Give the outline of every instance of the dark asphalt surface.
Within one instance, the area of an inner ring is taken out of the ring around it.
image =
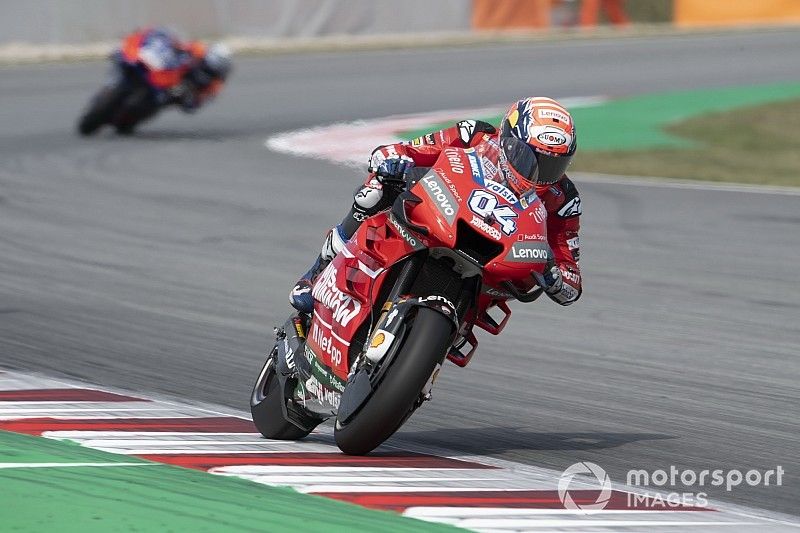
[[[248,394],[275,325],[287,315],[286,292],[317,252],[323,232],[342,216],[360,176],[347,168],[268,152],[262,141],[272,133],[334,121],[505,102],[535,93],[555,96],[620,95],[660,90],[793,80],[800,71],[800,34],[794,31],[719,36],[611,40],[452,49],[243,58],[220,100],[192,118],[168,111],[131,139],[104,135],[88,140],[73,135],[74,120],[105,74],[102,62],[0,68],[0,365],[246,409]],[[768,469],[781,465],[786,471],[783,487],[740,488],[728,494],[712,491],[725,500],[795,514],[800,495],[798,418],[800,414],[800,281],[795,264],[800,256],[800,196],[656,188],[579,182],[584,201],[582,261],[586,290],[580,303],[567,309],[545,301],[529,306],[515,305],[512,323],[500,339],[483,334],[480,352],[466,370],[447,366],[430,402],[410,421],[393,442],[444,446],[457,452],[483,454],[558,469],[582,460],[595,461],[620,482],[631,468]]]

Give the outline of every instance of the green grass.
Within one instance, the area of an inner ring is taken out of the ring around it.
[[[302,494],[288,488],[261,485],[247,480],[151,462],[83,447],[74,443],[0,431],[0,463],[21,463],[17,468],[0,468],[0,530],[20,533],[50,531],[62,533],[151,532],[220,532],[237,531],[283,533],[305,532],[322,533],[378,532],[387,533],[442,533],[464,531],[448,525],[425,522],[404,517],[392,512],[372,510],[321,497]],[[121,463],[137,463],[144,466],[62,466],[32,467],[24,463]]]
[[[570,170],[615,174],[777,185],[800,186],[800,99],[701,115],[665,126],[665,132],[691,142],[685,147],[658,148],[629,150],[579,150]]]

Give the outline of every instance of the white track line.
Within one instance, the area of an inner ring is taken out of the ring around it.
[[[702,521],[652,520],[575,520],[553,519],[496,519],[474,519],[460,520],[454,524],[461,528],[481,530],[488,528],[498,529],[529,530],[536,530],[540,528],[600,528],[606,528],[617,527],[621,528],[636,527],[672,527],[683,528],[690,527],[749,526],[757,526],[764,525],[757,522],[724,522]]]
[[[193,441],[204,441],[203,437],[207,438],[218,439],[222,437],[229,437],[246,438],[253,437],[260,438],[259,443],[270,442],[261,437],[260,433],[244,433],[222,432],[218,433],[202,432],[181,432],[175,431],[169,432],[147,431],[103,431],[81,430],[59,430],[55,431],[46,431],[42,433],[43,437],[58,439],[66,439],[80,441],[91,439],[129,439],[133,436],[138,437],[173,437],[180,436],[182,442]]]
[[[423,507],[419,506],[410,508],[403,515],[414,517],[423,515],[427,517],[451,517],[455,516],[468,517],[481,517],[498,516],[502,517],[536,515],[564,515],[587,516],[610,515],[619,514],[623,515],[636,514],[654,514],[653,510],[619,509],[606,509],[599,511],[592,511],[565,509],[514,508],[490,507],[469,508],[463,507]],[[697,511],[670,511],[673,513],[690,516],[697,516]]]
[[[411,495],[432,492],[489,492],[501,494],[510,490],[555,490],[560,472],[488,457],[461,455],[433,447],[405,444],[383,447],[404,452],[413,452],[492,466],[496,469],[356,467],[332,466],[253,465],[216,466],[210,470],[217,474],[232,475],[268,484],[289,484],[301,493],[366,493],[399,492]],[[452,507],[431,512],[429,507],[410,507],[405,512],[422,519],[476,529],[482,532],[522,530],[541,532],[545,528],[575,531],[624,530],[630,533],[632,527],[646,532],[657,526],[683,530],[690,528],[695,531],[721,525],[755,526],[745,530],[763,530],[769,525],[799,527],[794,517],[714,502],[715,512],[700,513],[694,512],[650,510],[646,514],[605,511],[590,516],[562,513],[557,509],[502,509],[499,517],[496,508],[479,509]],[[304,441],[289,442],[260,439],[253,443],[254,433],[224,432],[219,433],[137,431],[50,431],[43,435],[52,438],[65,438],[86,444],[105,444],[101,449],[117,454],[188,455],[265,454],[294,452],[340,454],[333,443],[332,428],[322,427]],[[198,407],[156,397],[150,407],[170,406],[170,418],[190,418],[214,415],[248,419],[246,415],[228,412],[215,406]],[[15,375],[14,383],[43,388],[35,376]],[[70,413],[69,418],[116,418],[116,414]],[[576,480],[574,488],[597,488],[591,483]],[[54,388],[75,385],[47,379]],[[624,491],[632,488],[616,484],[615,489]],[[18,418],[37,418],[39,414],[28,414]],[[153,413],[141,411],[145,418],[153,418]],[[630,515],[637,520],[620,520]],[[80,405],[90,408],[91,401]],[[132,415],[122,412],[125,418]]]
[[[464,472],[475,473],[479,470],[471,469],[441,468],[394,467],[350,466],[303,466],[281,465],[234,465],[211,468],[209,472],[224,474],[260,475],[285,473],[296,474],[321,474],[355,472],[421,472],[466,473]],[[495,472],[492,470],[483,470],[487,472]]]

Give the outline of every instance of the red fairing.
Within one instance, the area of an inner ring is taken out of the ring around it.
[[[581,209],[580,196],[573,182],[565,175],[553,185],[535,187],[537,194],[543,201],[547,214],[547,241],[553,251],[555,261],[562,273],[564,282],[579,296],[582,290],[579,262],[579,232]],[[422,136],[409,142],[383,146],[374,151],[370,164],[375,169],[383,159],[395,155],[404,155],[412,158],[417,166],[432,166],[445,148],[452,147],[464,148],[473,147],[478,148],[481,144],[495,142],[499,136],[490,124],[479,121],[461,121],[454,126]]]
[[[542,273],[551,254],[547,241],[547,213],[540,199],[534,194],[521,198],[490,178],[496,170],[498,147],[494,142],[484,142],[473,148],[444,148],[433,166],[410,190],[421,202],[407,204],[406,215],[410,223],[427,229],[427,237],[412,230],[387,211],[367,219],[352,238],[315,281],[312,293],[315,300],[315,309],[306,347],[343,383],[346,379],[350,365],[350,345],[360,327],[371,319],[373,307],[392,265],[411,254],[429,248],[463,249],[464,234],[480,241],[483,249],[492,249],[491,255],[472,258],[482,265],[483,288],[477,308],[462,320],[496,334],[502,331],[505,321],[498,325],[485,321],[486,310],[497,305],[508,316],[510,312],[504,303],[509,297],[501,284],[509,280],[521,290],[532,288],[532,271]]]
[[[388,267],[418,250],[397,234],[388,230],[389,217],[388,213],[382,213],[366,220],[353,238],[325,269],[315,282],[312,292],[315,302],[314,316],[307,344],[325,365],[332,369],[335,375],[346,381],[349,368],[348,354],[351,340],[360,326],[370,318],[372,303],[384,282]]]

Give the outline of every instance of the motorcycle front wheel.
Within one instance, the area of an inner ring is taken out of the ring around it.
[[[453,327],[451,321],[440,313],[431,309],[420,307],[400,350],[392,360],[383,378],[363,407],[344,424],[337,419],[334,432],[337,446],[345,453],[351,455],[364,455],[376,448],[398,430],[413,410],[419,396],[438,364],[442,362],[451,344]]]

